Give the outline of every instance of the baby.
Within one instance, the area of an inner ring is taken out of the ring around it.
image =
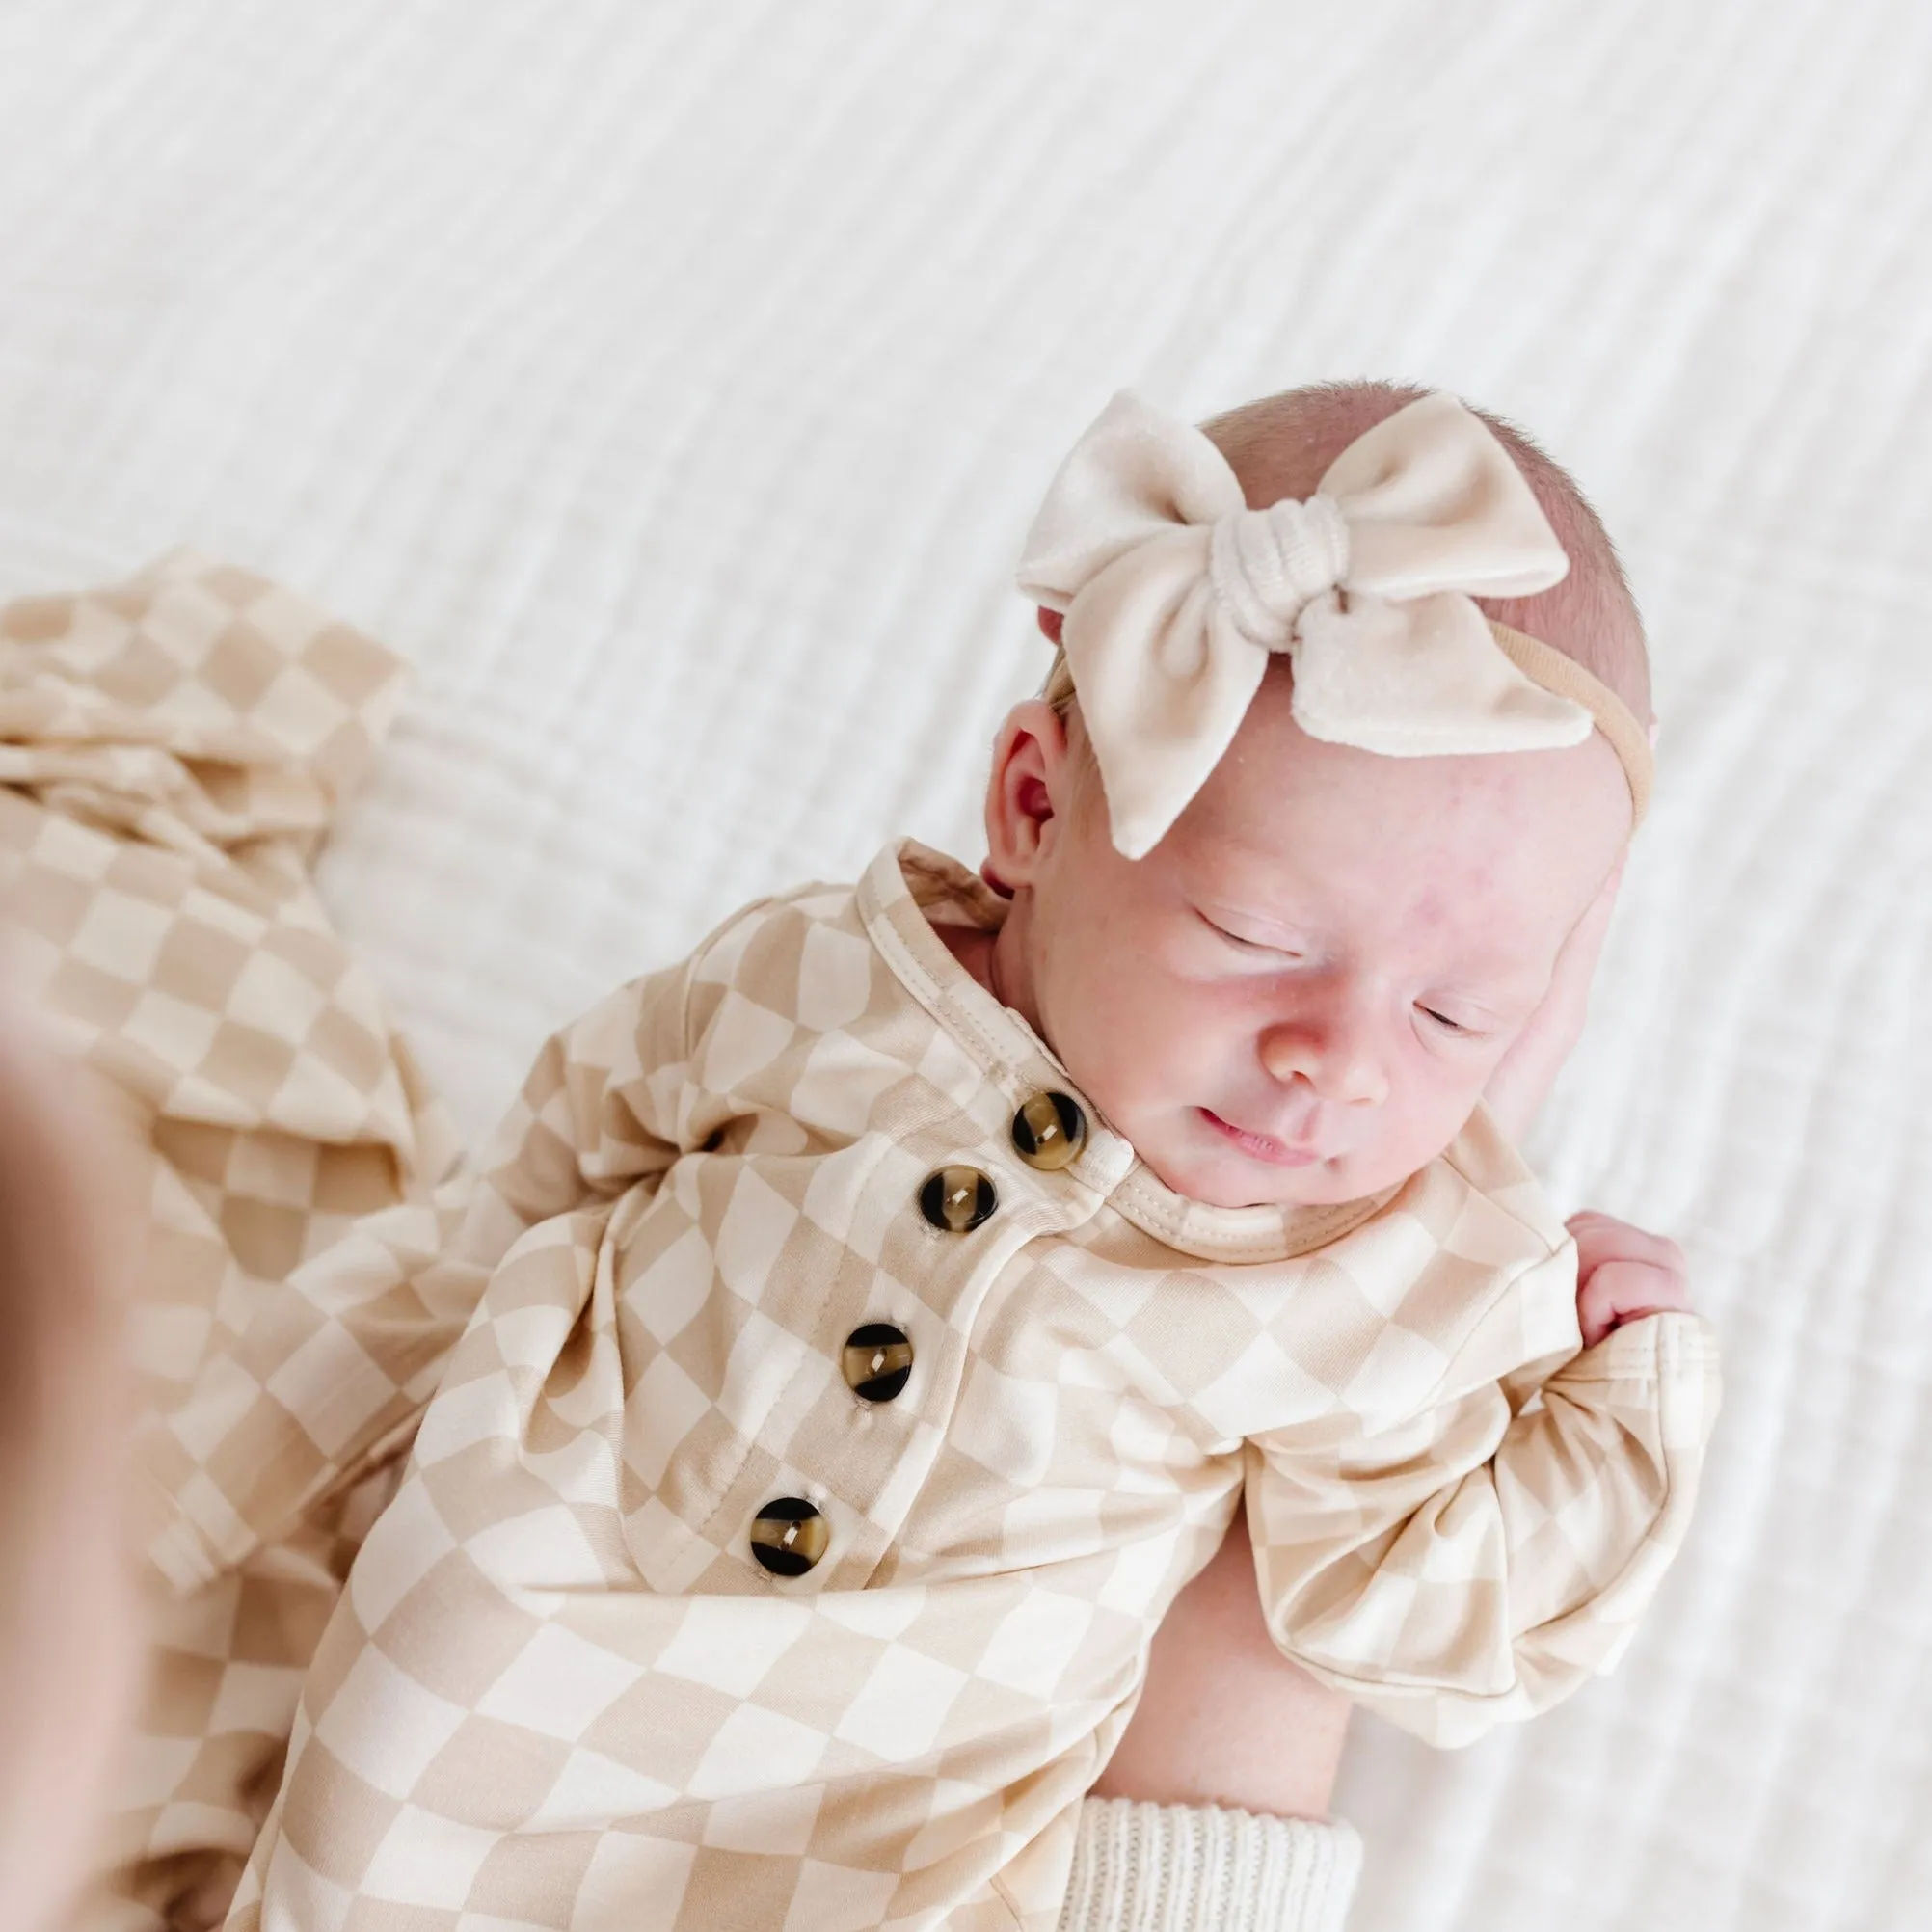
[[[452,1245],[433,1261],[371,1226],[295,1283],[323,1317],[307,1347],[367,1362],[413,1308],[476,1310],[426,1410],[399,1493],[369,1533],[309,1673],[283,1782],[228,1923],[277,1932],[430,1928],[1052,1928],[1061,1922],[1084,1802],[1135,1709],[1154,1628],[1243,1506],[1270,1634],[1319,1681],[1443,1744],[1543,1710],[1621,1652],[1683,1533],[1718,1393],[1714,1349],[1664,1245],[1599,1216],[1566,1231],[1483,1103],[1537,1087],[1568,1046],[1587,957],[1650,783],[1643,637],[1606,540],[1562,472],[1449,398],[1365,386],[1277,396],[1195,430],[1120,397],[1069,456],[1033,530],[1021,577],[1062,649],[1045,697],[1016,707],[995,747],[981,874],[908,843],[884,851],[855,887],[812,885],[738,912],[683,963],[625,988],[548,1045]]]

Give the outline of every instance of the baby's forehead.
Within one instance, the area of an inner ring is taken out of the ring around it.
[[[1186,890],[1256,918],[1366,943],[1452,952],[1467,960],[1514,956],[1574,923],[1616,857],[1628,806],[1621,769],[1607,744],[1558,752],[1402,759],[1312,741],[1258,702],[1229,753],[1177,827],[1173,850]]]
[[[1520,909],[1534,914],[1547,898],[1538,869],[1519,864],[1521,848],[1499,831],[1488,833],[1476,825],[1413,824],[1393,835],[1380,830],[1368,837],[1345,815],[1297,815],[1293,821],[1225,822],[1180,845],[1177,869],[1192,891],[1202,898],[1307,926],[1349,924],[1402,926],[1447,932],[1463,922],[1480,930],[1481,920]]]

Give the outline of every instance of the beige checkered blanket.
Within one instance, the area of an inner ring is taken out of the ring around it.
[[[452,1133],[427,1100],[373,986],[333,933],[308,880],[308,863],[343,792],[365,765],[400,697],[399,666],[388,653],[267,582],[184,555],[107,594],[21,601],[0,612],[0,888],[11,962],[147,1150],[152,1232],[134,1340],[149,1396],[139,1454],[155,1589],[155,1669],[108,1847],[116,1897],[95,1901],[89,1925],[183,1928],[218,1922],[276,1784],[300,1684],[355,1547],[468,1306],[391,1299],[364,1315],[380,1328],[389,1406],[338,1423],[329,1407],[350,1391],[307,1381],[304,1344],[326,1318],[326,1301],[287,1295],[290,1273],[384,1209],[408,1204],[378,1224],[413,1263],[436,1254],[467,1185]],[[331,1295],[356,1295],[347,1272],[331,1275]]]
[[[250,578],[183,563],[117,597],[17,608],[7,617],[9,690],[26,693],[6,844],[36,980],[87,1057],[136,1099],[155,1145],[156,1261],[142,1334],[158,1393],[147,1445],[166,1646],[118,1843],[125,1924],[189,1923],[216,1909],[266,1795],[305,1659],[287,1768],[229,1919],[242,1932],[618,1932],[1056,1925],[1079,1802],[1132,1712],[1152,1628],[1247,1497],[1268,1617],[1285,1650],[1363,1702],[1444,1742],[1543,1707],[1620,1652],[1683,1532],[1717,1393],[1713,1347],[1695,1317],[1651,1318],[1578,1354],[1572,1246],[1534,1183],[1484,1118],[1388,1199],[1334,1210],[1209,1210],[1168,1193],[1093,1114],[1041,1042],[959,969],[932,923],[997,920],[1001,906],[961,869],[912,846],[885,851],[857,887],[814,887],[746,910],[680,965],[626,987],[549,1044],[471,1190],[366,988],[318,917],[300,864],[389,701],[392,667],[375,649]],[[884,1381],[857,1340],[897,1335]],[[1073,1136],[1049,1161],[1036,1136],[1056,1116]],[[386,1467],[422,1418],[394,1499]]]

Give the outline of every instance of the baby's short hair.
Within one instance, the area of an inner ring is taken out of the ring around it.
[[[1647,728],[1652,717],[1648,650],[1641,616],[1615,544],[1573,477],[1518,426],[1472,404],[1473,413],[1493,432],[1523,474],[1571,564],[1562,583],[1529,598],[1477,600],[1489,617],[1543,641],[1584,666],[1622,699]],[[1201,428],[1228,460],[1254,509],[1313,494],[1328,468],[1347,445],[1382,420],[1431,392],[1411,386],[1372,379],[1309,385],[1245,404],[1206,421]],[[1076,694],[1063,651],[1058,650],[1042,694],[1062,717],[1070,715]]]

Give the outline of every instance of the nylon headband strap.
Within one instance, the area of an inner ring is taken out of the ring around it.
[[[1489,627],[1500,648],[1525,676],[1543,688],[1591,711],[1597,726],[1610,743],[1623,768],[1633,804],[1632,834],[1646,816],[1653,782],[1654,765],[1649,736],[1623,702],[1581,664],[1544,642],[1493,621]]]

